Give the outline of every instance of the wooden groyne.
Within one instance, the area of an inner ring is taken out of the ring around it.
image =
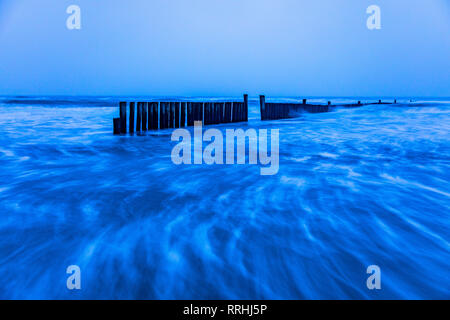
[[[223,102],[192,102],[188,101],[178,102],[119,102],[120,117],[113,119],[114,134],[123,134],[127,133],[127,106],[129,110],[128,125],[128,132],[130,133],[154,130],[189,127],[194,126],[194,122],[201,121],[203,125],[211,125],[229,123],[248,122],[248,95],[244,94],[243,101]],[[331,100],[324,104],[311,104],[307,103],[307,99],[303,99],[297,103],[267,103],[264,95],[260,95],[260,113],[262,121],[295,118],[299,117],[303,113],[320,113],[329,112],[332,107],[359,107],[378,104],[382,105],[397,104],[397,99],[392,102],[381,102],[383,101],[362,103],[362,102],[342,104],[331,104]]]
[[[398,100],[394,100],[394,103],[388,102],[383,102],[380,100],[377,102],[362,103],[359,101],[353,104],[338,104],[332,105],[330,100],[325,104],[308,104],[306,99],[302,99],[302,103],[267,103],[264,95],[260,95],[260,108],[261,120],[273,120],[295,118],[299,117],[301,113],[307,112],[308,113],[320,113],[329,112],[331,109],[331,107],[360,107],[368,105],[381,104],[385,105],[388,104],[396,104]]]
[[[180,128],[193,126],[195,121],[202,121],[203,125],[244,122],[248,121],[248,96],[246,93],[242,102],[237,101],[229,102],[136,102],[129,102],[119,102],[120,118],[113,118],[114,134],[123,134],[127,133],[127,104],[129,109],[128,128],[128,133],[174,128]]]
[[[332,105],[335,107],[359,107],[371,105],[388,105],[397,104],[397,100],[394,100],[394,102],[382,102],[382,100],[378,100],[378,102],[367,102],[363,103],[360,101],[356,102],[358,103],[348,104],[338,104]]]
[[[265,96],[261,95],[260,98],[260,108],[261,120],[272,120],[293,118],[298,117],[300,113],[304,112],[313,113],[318,113],[329,112],[330,102],[326,105],[307,104],[307,99],[303,99],[301,103],[265,103]]]

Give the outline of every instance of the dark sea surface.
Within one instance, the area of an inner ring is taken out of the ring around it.
[[[260,122],[258,98],[251,96],[249,123],[214,126],[224,132],[228,128],[280,129],[279,172],[273,176],[260,176],[259,165],[174,165],[171,160],[171,150],[176,144],[170,140],[171,130],[119,136],[112,135],[112,118],[118,116],[117,101],[131,98],[2,97],[0,103],[0,298],[9,299],[364,299],[432,299],[450,299],[450,101],[434,100],[399,101],[400,105],[371,105],[358,108],[332,108],[332,113],[304,114],[295,119]],[[66,287],[68,265],[78,265],[81,269],[81,291],[69,291]],[[377,264],[381,270],[381,290],[368,290],[366,268]],[[330,98],[333,103],[363,100]]]

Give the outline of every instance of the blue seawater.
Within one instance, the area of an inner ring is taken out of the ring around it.
[[[398,299],[450,299],[450,101],[418,101],[396,105],[374,105],[357,108],[333,108],[332,113],[304,114],[296,119],[260,122],[257,98],[250,99],[250,122],[246,123],[215,126],[223,131],[227,128],[280,129],[279,174],[261,177],[258,165],[173,165],[170,155],[175,143],[170,141],[171,130],[115,137],[112,133],[112,118],[118,116],[117,101],[132,98],[2,97],[0,103],[0,298],[9,299]],[[70,264],[81,267],[81,290],[68,290],[66,269]],[[377,264],[381,270],[381,290],[368,290],[366,268]],[[334,102],[353,102],[358,99],[330,99]]]

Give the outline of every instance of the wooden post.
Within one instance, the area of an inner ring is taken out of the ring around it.
[[[381,104],[381,100],[380,99],[378,103]]]
[[[181,128],[185,127],[186,123],[186,102],[182,102],[181,104],[180,121],[180,126]]]
[[[224,116],[225,108],[225,103],[219,103],[219,123],[224,123],[225,121],[225,114]]]
[[[358,105],[361,105],[361,101],[358,101]]]
[[[136,132],[140,132],[141,131],[142,117],[142,104],[143,103],[139,102],[137,104],[137,108],[136,125]]]
[[[232,102],[228,102],[226,105],[226,119],[227,123],[231,123],[232,121]]]
[[[153,103],[151,102],[147,102],[148,107],[147,122],[147,128],[149,131],[153,129]]]
[[[196,116],[194,120],[195,121],[202,121],[203,119],[203,103],[197,103],[196,107],[195,111],[196,109]]]
[[[303,99],[303,104],[305,105],[307,101],[307,99]]]
[[[211,103],[212,105],[212,111],[213,109],[212,116],[213,114],[212,120],[212,124],[216,124],[220,123],[219,120],[219,111],[218,104],[216,103]]]
[[[147,102],[148,108],[148,115],[147,122],[148,130],[153,130],[153,103],[151,102]]]
[[[204,125],[205,116],[204,113],[205,107],[205,103],[202,103],[200,107],[200,117],[202,121],[202,125]]]
[[[239,102],[239,122],[245,121],[244,120],[244,102]]]
[[[242,122],[244,119],[244,102],[240,102],[239,105],[239,122]]]
[[[196,120],[201,121],[202,121],[202,125],[203,123],[203,115],[204,103],[198,103],[198,119]]]
[[[238,105],[238,120],[237,118],[238,122],[244,121],[243,120],[243,102],[239,102]]]
[[[165,104],[164,102],[160,102],[159,105],[160,106],[159,111],[159,117],[160,123],[159,127],[160,129],[164,129],[164,114]]]
[[[216,112],[215,103],[210,103],[209,109],[210,108],[209,120],[209,124],[215,124],[216,122]]]
[[[175,105],[175,128],[180,128],[180,102],[176,102]]]
[[[205,103],[204,108],[204,125],[208,125],[210,124],[209,120],[210,110],[210,103]]]
[[[192,114],[192,125],[194,125],[196,120],[197,120],[197,103],[192,103],[191,106],[192,112],[191,110]]]
[[[130,133],[134,133],[135,128],[134,124],[135,125],[134,121],[135,115],[135,102],[130,102],[129,107],[129,131]]]
[[[264,95],[260,95],[260,110],[261,120],[266,120],[266,110],[265,101],[265,97]]]
[[[193,126],[193,112],[192,107],[193,107],[191,102],[187,102],[187,126]]]
[[[164,120],[164,127],[165,129],[169,128],[169,124],[170,110],[170,103],[168,102],[165,103]]]
[[[170,108],[169,119],[169,123],[168,127],[170,128],[174,128],[175,126],[175,102],[170,102]]]
[[[159,103],[157,102],[153,102],[153,129],[156,130],[158,129],[159,113]]]
[[[154,130],[158,129],[158,115],[157,111],[158,103],[156,102],[148,102],[148,130]],[[156,116],[156,121],[155,118],[155,114]]]
[[[244,107],[243,114],[243,121],[248,122],[248,94],[244,94],[244,104],[243,109]]]
[[[224,119],[223,112],[223,104],[221,103],[216,103],[217,109],[217,123],[219,124],[223,123]]]
[[[219,122],[219,115],[218,104],[216,103],[211,103],[212,115],[212,119],[211,124],[218,124]]]
[[[331,106],[331,101],[328,101],[328,106]]]
[[[397,104],[397,100],[395,98],[394,103],[395,104]]]
[[[147,131],[147,112],[148,104],[147,102],[143,102],[142,105],[142,131]]]
[[[193,103],[193,122],[198,121],[202,121],[203,115],[203,103],[200,103],[196,102],[198,103]]]
[[[194,122],[198,120],[198,106],[197,102],[193,102],[192,105],[192,125],[193,125],[196,123]]]
[[[113,133],[116,134],[120,134],[121,132],[120,128],[121,120],[120,118],[113,118]]]
[[[120,129],[121,133],[125,133],[127,132],[126,123],[126,109],[127,103],[125,102],[120,102]]]

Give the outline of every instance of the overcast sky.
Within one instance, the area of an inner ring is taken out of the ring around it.
[[[274,96],[450,96],[450,0],[444,0],[172,0],[0,0],[0,95],[152,95],[205,96],[240,95],[245,91],[252,95],[263,93]],[[381,30],[368,30],[366,8],[374,3],[381,8]],[[67,6],[77,4],[81,9],[81,30],[67,30]]]

